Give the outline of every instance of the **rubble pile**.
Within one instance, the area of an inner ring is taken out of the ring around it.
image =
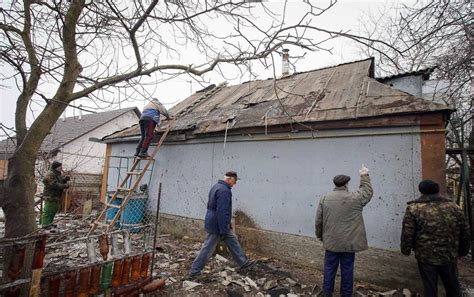
[[[249,254],[250,258],[257,261],[248,269],[242,270],[235,266],[230,255],[215,254],[198,277],[192,279],[188,278],[189,269],[202,244],[186,237],[178,239],[162,234],[157,241],[153,273],[153,278],[166,279],[166,286],[159,292],[164,296],[309,296],[320,296],[323,277],[322,273],[318,270],[306,267],[296,267],[278,260],[259,256],[254,254]],[[44,272],[60,270],[73,267],[79,267],[90,263],[87,251],[87,245],[85,240],[80,240],[66,244],[57,244],[85,237],[90,225],[89,219],[76,220],[70,219],[64,219],[54,228],[47,231],[49,233]],[[406,289],[383,288],[363,283],[355,283],[355,295],[361,297],[384,296],[418,296]],[[133,252],[139,252],[150,248],[151,234],[147,235],[143,232],[131,233],[130,238]],[[118,234],[118,241],[123,251],[124,239],[122,234]]]
[[[290,297],[297,296],[314,296],[321,295],[322,273],[314,269],[289,265],[277,260],[263,257],[253,254],[248,255],[257,261],[251,268],[241,271],[234,263],[229,255],[223,256],[217,253],[210,259],[200,276],[190,279],[188,277],[189,269],[202,244],[188,239],[177,239],[170,237],[160,238],[156,248],[157,252],[154,272],[155,276],[167,279],[167,287],[160,292],[165,296],[286,296]],[[374,292],[386,292],[390,289],[359,283],[359,296],[368,296]]]

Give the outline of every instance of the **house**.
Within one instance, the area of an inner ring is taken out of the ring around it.
[[[96,142],[91,142],[90,139],[94,139],[101,138],[113,132],[130,126],[137,123],[141,114],[136,107],[132,107],[118,110],[88,114],[71,117],[65,117],[58,120],[44,140],[38,154],[36,173],[40,175],[45,170],[49,167],[49,163],[54,160],[62,161],[64,170],[74,173],[75,181],[76,189],[79,185],[82,190],[98,192],[100,186],[105,154],[106,145]],[[8,159],[13,153],[15,149],[15,139],[6,139],[0,142],[0,166],[2,179],[6,179],[8,164]]]
[[[397,89],[408,93],[414,96],[442,103],[445,96],[442,95],[449,90],[449,83],[445,80],[433,79],[429,78],[434,71],[436,67],[429,67],[414,71],[406,72],[388,76],[375,78],[378,81]]]
[[[233,190],[236,228],[245,246],[270,255],[321,268],[323,264],[322,244],[315,239],[315,214],[319,199],[333,188],[332,179],[337,174],[351,175],[350,189],[356,190],[358,186],[358,169],[364,164],[369,167],[374,189],[374,197],[364,211],[370,249],[357,257],[357,277],[377,283],[416,288],[419,284],[416,263],[412,257],[403,257],[398,253],[402,219],[407,202],[418,196],[417,185],[422,179],[435,179],[445,189],[445,125],[451,111],[446,105],[417,97],[380,82],[374,78],[374,59],[368,59],[286,76],[276,79],[252,81],[232,86],[221,85],[198,92],[175,106],[171,111],[177,118],[175,126],[155,159],[155,166],[150,185],[151,207],[156,203],[157,183],[162,181],[161,216],[163,232],[194,237],[202,232],[202,220],[206,210],[207,196],[210,186],[228,170],[236,170],[242,178]],[[139,136],[137,126],[104,137],[102,141],[108,144],[110,156],[132,156]],[[111,187],[115,186],[116,174],[108,170],[108,180]]]

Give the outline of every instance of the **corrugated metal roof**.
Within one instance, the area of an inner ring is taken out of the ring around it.
[[[386,115],[428,112],[450,110],[448,106],[419,98],[386,85],[371,77],[373,69],[373,58],[302,73],[298,73],[276,80],[268,80],[252,81],[237,85],[225,87],[203,101],[204,92],[194,94],[171,109],[172,114],[183,113],[177,119],[174,131],[191,130],[196,134],[224,131],[229,121],[229,129],[260,127],[264,126],[266,121],[267,125],[276,125],[287,124],[296,121],[303,122],[315,122],[341,120],[352,120],[364,117],[377,117]],[[129,137],[140,134],[138,127],[136,126],[105,137],[104,140],[108,139]],[[166,127],[165,121],[162,128]]]
[[[139,117],[140,115],[139,110],[135,107],[134,107],[98,113],[88,114],[82,115],[81,120],[77,117],[67,117],[64,119],[59,119],[44,140],[40,149],[40,152],[48,152],[52,151],[97,128],[122,115],[130,111],[135,111]],[[15,139],[5,139],[0,142],[0,159],[8,159],[16,148]]]

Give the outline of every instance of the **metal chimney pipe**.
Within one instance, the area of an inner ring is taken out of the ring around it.
[[[282,62],[282,76],[288,76],[289,74],[289,49],[283,49]]]
[[[82,109],[82,104],[80,104],[79,107],[79,115],[78,119],[81,120],[82,120],[83,113],[81,107]]]

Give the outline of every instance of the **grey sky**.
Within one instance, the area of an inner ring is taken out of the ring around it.
[[[353,33],[359,33],[359,19],[370,11],[374,13],[389,5],[393,5],[395,1],[378,0],[364,1],[340,0],[335,6],[317,19],[318,25],[325,28],[335,30],[349,30]],[[305,71],[364,58],[360,54],[354,43],[345,39],[330,40],[325,47],[332,48],[332,54],[324,51],[308,52],[291,48],[290,56],[305,54],[304,58],[297,61],[290,58],[290,62],[296,62],[296,71]],[[179,77],[147,88],[148,94],[144,94],[143,100],[136,100],[132,102],[123,102],[120,107],[138,106],[142,108],[148,95],[159,98],[168,108],[189,96],[192,93],[204,87],[187,75]],[[252,70],[257,73],[257,77],[251,77],[247,73],[243,78],[235,68],[228,66],[223,66],[224,78],[218,73],[209,73],[204,76],[204,81],[217,84],[225,80],[232,84],[236,84],[253,79],[265,79],[273,76],[273,68],[264,69],[260,62],[252,61]],[[14,79],[0,82],[2,88],[0,89],[1,99],[0,122],[6,126],[13,127],[14,123],[15,103],[19,93],[16,89]],[[287,5],[287,19],[297,18],[300,13],[301,1],[289,1]],[[197,55],[191,48],[181,53],[180,59],[174,63],[190,64]],[[281,57],[274,54],[275,66],[276,75],[281,75]],[[99,111],[96,107],[86,100],[79,100],[74,105],[81,105],[92,110]],[[281,8],[282,1],[272,1],[265,3],[277,10]],[[32,103],[31,108],[37,115],[41,110],[41,106]],[[69,117],[79,112],[73,108],[67,108],[66,113]],[[2,65],[1,70],[3,74],[11,74],[12,70]],[[28,125],[32,122],[34,117],[31,113],[28,117]],[[325,3],[328,1],[316,1],[316,3]],[[0,139],[5,135],[0,131]],[[209,25],[219,26],[218,22]],[[320,36],[314,35],[315,40]]]

